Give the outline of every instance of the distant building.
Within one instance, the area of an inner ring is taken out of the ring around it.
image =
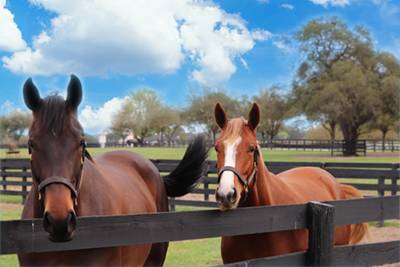
[[[99,142],[101,148],[104,148],[106,143],[106,134],[102,132],[103,133],[100,133],[98,138]]]

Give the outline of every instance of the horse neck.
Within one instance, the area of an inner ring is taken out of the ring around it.
[[[285,194],[284,189],[286,186],[282,180],[278,178],[275,174],[269,172],[261,157],[259,160],[258,167],[257,179],[256,183],[253,188],[249,190],[248,196],[246,200],[242,206],[263,206],[284,204],[282,198],[283,195]]]

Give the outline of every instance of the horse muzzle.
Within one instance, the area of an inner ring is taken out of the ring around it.
[[[45,230],[48,234],[49,241],[58,242],[66,242],[72,240],[76,228],[77,222],[75,213],[72,209],[65,218],[56,220],[49,211],[45,212],[43,220],[43,226]]]
[[[231,211],[236,209],[239,203],[238,198],[240,198],[240,196],[238,196],[237,191],[235,188],[233,188],[227,192],[223,192],[220,188],[217,188],[216,193],[216,200],[220,210],[223,211]]]

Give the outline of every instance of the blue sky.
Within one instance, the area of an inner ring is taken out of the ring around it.
[[[150,88],[162,95],[165,104],[185,108],[187,96],[192,92],[197,93],[201,91],[202,86],[221,87],[235,98],[245,94],[251,96],[257,94],[260,89],[276,84],[289,87],[300,56],[292,46],[282,43],[282,36],[288,36],[312,19],[326,16],[337,15],[352,28],[360,23],[370,30],[375,41],[377,50],[390,51],[400,60],[400,2],[392,0],[222,0],[208,1],[180,0],[160,1],[154,0],[140,1],[74,0],[70,1],[54,0],[0,0],[0,91],[0,114],[4,114],[13,109],[27,110],[23,102],[22,87],[27,78],[32,77],[42,96],[56,92],[64,94],[71,74],[75,74],[81,79],[84,89],[84,99],[79,108],[79,118],[87,133],[96,134],[106,130],[111,118],[111,114],[117,110],[128,93],[139,88]]]

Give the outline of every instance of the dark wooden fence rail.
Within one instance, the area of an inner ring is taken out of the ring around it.
[[[241,208],[233,212],[222,212],[215,210],[188,212],[179,212],[110,216],[78,217],[78,226],[73,240],[65,243],[53,243],[49,241],[42,225],[42,219],[5,221],[1,221],[1,254],[8,254],[96,248],[149,243],[249,234],[307,228],[309,232],[309,239],[310,247],[308,251],[239,263],[233,265],[296,265],[300,266],[309,265],[327,266],[332,265],[374,265],[399,262],[399,241],[358,245],[333,247],[333,238],[318,238],[319,233],[333,233],[333,226],[374,221],[381,219],[399,219],[399,196],[390,196],[361,199],[306,203],[302,204],[248,208]]]
[[[399,163],[390,164],[370,163],[332,163],[282,162],[266,162],[268,170],[276,174],[295,167],[306,166],[311,166],[325,169],[337,178],[345,178],[377,180],[377,183],[366,184],[360,183],[352,183],[350,184],[361,190],[367,190],[376,191],[379,196],[385,196],[385,191],[395,196],[400,189],[398,184],[399,176]],[[21,195],[23,204],[28,194],[27,187],[32,185],[31,181],[27,181],[31,176],[29,163],[29,159],[1,159],[1,178],[0,185],[3,185],[0,189],[0,194],[7,195]],[[214,188],[217,183],[215,161],[210,161],[207,174],[202,180],[203,187],[198,189],[193,193],[204,195],[204,201],[199,201],[176,199],[169,200],[173,210],[175,205],[209,207],[218,207],[214,201],[209,201],[209,196],[214,194],[216,190],[209,187],[214,184]],[[160,172],[167,173],[171,172],[179,162],[179,160],[150,160],[156,165]],[[18,190],[10,190],[8,186],[19,186]],[[12,181],[6,178],[14,178]]]

